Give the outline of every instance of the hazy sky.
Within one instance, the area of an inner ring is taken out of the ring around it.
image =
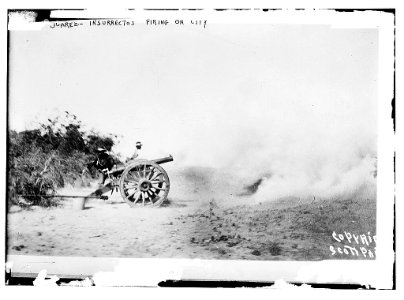
[[[348,168],[353,156],[374,153],[376,149],[378,34],[377,29],[333,29],[326,25],[225,25],[213,24],[204,29],[191,27],[148,27],[141,25],[130,28],[93,28],[68,30],[14,31],[10,33],[9,81],[10,85],[9,104],[10,128],[20,130],[31,127],[33,120],[67,110],[75,114],[86,124],[102,132],[121,134],[123,138],[116,149],[124,155],[130,155],[137,139],[143,141],[145,157],[152,158],[173,154],[178,164],[242,168],[248,169],[265,164],[269,168],[279,170],[296,167],[303,159],[310,158],[300,166],[303,170],[307,163],[321,170],[323,160],[334,168]]]

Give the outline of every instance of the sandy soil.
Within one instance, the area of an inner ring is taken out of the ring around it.
[[[268,203],[253,204],[248,196],[236,197],[236,191],[222,186],[219,194],[207,177],[190,187],[188,178],[189,174],[182,174],[184,180],[177,180],[176,187],[169,195],[169,201],[160,208],[145,207],[131,208],[120,198],[119,193],[115,193],[108,201],[98,200],[88,201],[84,210],[76,210],[74,201],[78,199],[66,199],[61,207],[53,208],[41,208],[37,207],[27,210],[11,207],[7,217],[8,254],[71,256],[191,258],[214,259],[283,260],[362,259],[361,255],[338,254],[331,256],[330,245],[338,246],[332,236],[333,230],[337,233],[349,232],[358,234],[375,233],[376,221],[376,200],[366,199],[337,199],[326,201],[312,201],[290,198]],[[90,192],[92,188],[80,189],[65,188],[61,193],[66,194],[84,195]]]

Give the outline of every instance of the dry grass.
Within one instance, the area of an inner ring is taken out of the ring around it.
[[[33,205],[37,205],[45,207],[56,206],[60,203],[59,199],[48,196],[55,194],[57,189],[63,187],[68,183],[73,184],[81,181],[85,184],[80,174],[85,162],[84,156],[80,153],[74,153],[68,157],[61,156],[55,152],[47,154],[43,153],[39,148],[37,150],[15,158],[13,160],[13,167],[10,171],[9,198],[11,204],[16,204],[23,207]],[[30,195],[25,197],[17,195]]]

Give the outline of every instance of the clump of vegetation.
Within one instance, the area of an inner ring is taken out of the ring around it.
[[[95,159],[95,148],[104,147],[110,150],[114,144],[114,139],[118,136],[102,135],[93,131],[87,134],[82,128],[82,124],[75,115],[65,112],[65,116],[48,119],[47,123],[39,124],[39,128],[20,132],[10,131],[8,139],[8,168],[9,176],[8,189],[10,202],[21,206],[38,205],[47,207],[57,205],[59,200],[48,196],[55,194],[57,189],[68,183],[72,184],[83,179],[82,171],[88,162]],[[93,177],[97,176],[96,171],[92,170],[88,176]],[[30,195],[30,197],[22,197],[25,201],[20,201],[22,195]]]

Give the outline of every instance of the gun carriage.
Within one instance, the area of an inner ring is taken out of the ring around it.
[[[140,159],[131,161],[125,166],[119,168],[115,168],[106,173],[111,181],[112,187],[112,191],[119,190],[124,201],[132,207],[140,206],[160,206],[166,199],[170,189],[170,181],[166,171],[159,165],[161,164],[173,161],[173,158],[170,154],[170,156],[163,158],[151,160]]]

